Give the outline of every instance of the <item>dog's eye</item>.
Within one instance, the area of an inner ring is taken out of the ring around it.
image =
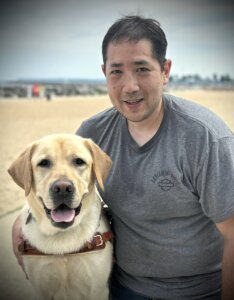
[[[38,166],[42,167],[47,168],[51,166],[51,162],[47,159],[42,159],[38,164]]]
[[[74,164],[74,165],[78,166],[82,166],[86,164],[85,161],[80,158],[76,158],[73,160]]]

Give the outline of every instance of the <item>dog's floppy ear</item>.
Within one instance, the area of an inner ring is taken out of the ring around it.
[[[104,190],[104,182],[107,176],[112,164],[112,160],[110,158],[104,151],[100,149],[100,147],[95,144],[92,140],[86,140],[85,143],[89,150],[90,150],[93,160],[93,170],[96,177],[98,183],[101,189]]]
[[[35,145],[31,145],[22,153],[19,156],[12,164],[8,170],[8,172],[16,183],[17,184],[22,188],[25,190],[25,196],[27,196],[30,192],[32,184],[33,178],[32,168],[31,163],[31,159],[33,151],[34,151]]]

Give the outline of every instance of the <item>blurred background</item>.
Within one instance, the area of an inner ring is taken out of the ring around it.
[[[128,14],[138,14],[157,19],[166,33],[168,44],[167,57],[172,59],[173,63],[170,83],[169,87],[203,87],[232,89],[234,84],[234,61],[233,57],[234,43],[234,2],[226,0],[166,0],[120,0],[116,1],[106,0],[93,1],[87,0],[2,0],[0,6],[0,97],[11,97],[15,95],[19,97],[29,97],[37,95],[50,97],[54,95],[69,95],[105,93],[105,81],[101,69],[102,60],[101,53],[102,40],[110,25],[117,19]]]

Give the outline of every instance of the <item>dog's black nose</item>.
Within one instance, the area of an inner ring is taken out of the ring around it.
[[[51,187],[51,191],[54,196],[65,197],[72,196],[72,195],[74,192],[74,187],[73,183],[69,180],[65,179],[59,179],[54,182]]]

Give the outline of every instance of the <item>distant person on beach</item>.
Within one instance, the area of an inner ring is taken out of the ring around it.
[[[48,90],[46,90],[45,95],[47,101],[50,101],[51,99],[51,92]]]
[[[115,237],[115,261],[110,282],[111,300],[128,299],[140,300],[159,299],[225,299],[234,299],[234,140],[234,136],[230,129],[218,117],[208,110],[191,102],[163,93],[163,88],[168,82],[172,61],[166,58],[167,39],[157,20],[136,16],[126,16],[113,24],[105,35],[102,46],[103,62],[102,68],[106,77],[108,92],[113,108],[103,111],[83,123],[76,133],[95,142],[113,159],[113,166],[105,184],[105,192],[100,191],[103,200],[108,205]],[[13,245],[15,253],[21,264],[21,259],[17,249],[17,242],[21,239],[20,230],[21,224],[18,217],[13,228]]]
[[[40,95],[40,86],[38,84],[34,84],[32,87],[32,96],[35,97],[39,97]]]

